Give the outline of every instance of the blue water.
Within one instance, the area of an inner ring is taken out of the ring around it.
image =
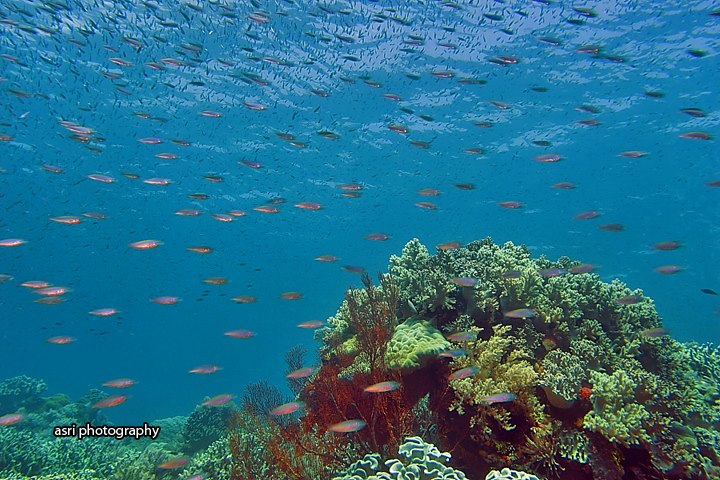
[[[115,377],[136,379],[129,402],[107,412],[112,421],[131,424],[189,412],[205,397],[227,392],[239,396],[247,383],[263,380],[283,385],[285,351],[300,343],[309,349],[307,364],[317,361],[312,331],[296,328],[298,323],[335,314],[347,287],[360,285],[359,276],[341,269],[343,265],[363,266],[371,274],[387,270],[388,258],[414,236],[430,247],[446,241],[468,242],[485,237],[528,245],[535,255],[566,256],[594,264],[604,281],[617,278],[653,297],[666,326],[678,340],[720,341],[720,297],[701,293],[702,287],[720,291],[719,189],[705,184],[720,179],[718,82],[720,17],[709,15],[715,5],[707,1],[671,2],[380,2],[203,2],[200,12],[174,2],[53,2],[48,12],[41,2],[3,1],[0,5],[0,123],[7,141],[0,142],[0,238],[22,238],[26,245],[0,248],[0,272],[15,278],[0,285],[0,378],[23,374],[45,379],[50,391],[79,396]],[[60,306],[33,303],[40,296],[19,284],[31,279],[72,288]],[[100,211],[109,218],[64,226],[50,217]],[[59,120],[91,129],[91,142],[74,141]],[[601,54],[623,56],[622,63],[575,50],[586,44],[602,45]],[[201,364],[217,364],[224,369],[215,375],[193,376],[187,370]],[[287,200],[274,215],[252,210],[277,196]],[[187,65],[154,70],[144,64],[167,58],[182,59]],[[363,185],[358,199],[345,197],[337,186],[352,181]],[[164,244],[147,252],[129,248],[128,243],[155,238]],[[234,208],[248,213],[227,224],[210,217]],[[232,339],[222,333],[242,328],[258,333],[253,339]],[[682,243],[676,251],[658,251],[651,245],[672,239]],[[156,305],[149,300],[165,294],[182,298],[176,305]],[[688,131],[705,131],[715,139],[703,141],[678,137]],[[44,340],[58,334],[77,338],[69,345],[51,345]],[[108,306],[121,311],[113,317],[94,317],[87,312]],[[541,163],[532,159],[547,152],[562,155],[560,163]],[[488,60],[501,55],[518,57],[518,64],[500,66]],[[320,202],[321,211],[300,210],[292,205],[307,201]],[[297,148],[275,134],[287,132],[308,147]],[[180,217],[173,213],[188,207],[203,211],[199,217]],[[678,264],[682,272],[663,276],[654,268]],[[106,185],[86,178],[96,172],[116,178]],[[213,247],[208,256],[186,251],[193,244]],[[289,302],[278,297],[286,291],[302,291],[303,298]],[[256,295],[256,304],[235,304],[232,296]],[[575,214],[596,209],[601,217],[575,221]],[[388,241],[368,241],[363,237],[376,231],[390,235]],[[206,277],[228,277],[227,285],[204,285]],[[679,110],[700,107],[707,115],[697,119]],[[629,149],[647,152],[641,159],[617,156]],[[152,176],[171,179],[167,186],[144,184]],[[497,202],[522,201],[522,209],[502,209]],[[550,188],[563,180],[577,184],[573,191]],[[622,223],[621,232],[601,231],[600,224]],[[253,22],[247,15],[267,11],[267,23]],[[572,7],[591,7],[598,16],[586,18]],[[429,199],[415,192],[434,187],[442,193]],[[326,264],[313,259],[328,253],[341,258]],[[417,208],[418,201],[436,202],[436,211]],[[138,139],[158,136],[164,143],[149,146]],[[390,123],[407,126],[406,135],[388,130]],[[335,141],[316,134],[323,129],[340,135]],[[488,82],[482,86],[462,83],[468,76]],[[260,76],[267,85],[254,84],[244,72]],[[204,202],[186,197],[193,192],[210,195]],[[43,164],[60,166],[64,173],[45,172]],[[164,151],[178,155],[174,161],[154,157]],[[409,141],[428,141],[430,149],[415,148]],[[538,37],[556,37],[560,46],[538,41]],[[262,163],[258,170],[237,163],[242,160]],[[578,111],[580,105],[594,105],[600,113]],[[222,114],[218,119],[198,114],[205,109]],[[457,183],[474,183],[475,190],[458,190]],[[486,153],[472,156],[462,150],[478,147]],[[187,148],[170,142],[178,137],[192,143]],[[588,118],[601,122],[595,127],[576,123]],[[208,182],[206,175],[222,175],[223,183]],[[116,66],[109,58],[125,59],[131,66]],[[245,102],[261,103],[265,110],[248,109]],[[489,129],[473,125],[480,120],[494,123]],[[532,144],[535,139],[552,142],[547,148]],[[660,99],[645,95],[650,90],[664,93]],[[401,101],[388,100],[382,94],[399,94]],[[509,109],[498,109],[490,101],[505,102]],[[134,49],[123,36],[143,43]],[[431,74],[451,70],[451,79]]]

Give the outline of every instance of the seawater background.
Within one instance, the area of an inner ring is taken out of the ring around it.
[[[204,4],[202,13],[171,3],[67,4],[69,9],[53,15],[21,2],[3,2],[2,18],[59,29],[55,35],[26,33],[7,23],[0,26],[0,53],[17,56],[20,62],[0,61],[3,132],[14,139],[0,144],[0,238],[23,237],[28,244],[0,250],[0,271],[16,278],[0,286],[0,378],[23,374],[45,379],[51,390],[77,397],[113,377],[136,378],[129,402],[106,412],[114,422],[129,424],[190,412],[204,397],[225,393],[241,394],[245,384],[261,380],[283,385],[285,351],[299,343],[311,350],[308,363],[316,362],[312,332],[296,328],[297,323],[334,314],[348,285],[359,285],[359,276],[341,270],[340,265],[360,265],[375,275],[414,236],[427,245],[484,238],[527,244],[535,255],[566,256],[595,264],[602,279],[618,278],[654,298],[666,325],[678,340],[719,341],[719,298],[701,294],[700,288],[720,289],[717,190],[704,184],[720,177],[717,142],[678,139],[680,133],[700,129],[717,137],[718,17],[710,16],[712,2],[617,2],[586,3],[458,2],[462,9],[436,2],[341,2],[321,8],[316,2]],[[72,288],[66,303],[54,307],[32,303],[38,296],[18,285],[33,278]],[[165,57],[183,58],[177,50],[186,41],[203,44],[199,65],[153,71],[142,64]],[[105,138],[99,155],[72,141],[57,121],[75,121]],[[172,214],[185,207],[213,214],[243,208],[249,215],[221,224],[207,214],[189,219]],[[110,218],[67,227],[47,218],[93,210]],[[574,51],[589,42],[603,46],[603,52],[627,58],[620,64]],[[124,171],[173,179],[169,186],[152,186],[120,176]],[[276,216],[251,211],[274,196],[288,199]],[[354,181],[364,185],[361,198],[342,198],[337,184]],[[564,20],[581,17],[571,6],[593,7],[598,16],[577,27]],[[150,251],[132,251],[127,243],[148,238],[161,239],[165,245]],[[192,376],[187,369],[210,362],[225,368],[213,376]],[[246,84],[230,73],[253,72],[272,82],[267,86]],[[223,332],[238,328],[254,330],[258,336],[247,341],[224,337]],[[300,150],[275,137],[277,131],[292,133],[309,147]],[[79,340],[69,346],[48,345],[44,340],[53,335],[73,335]],[[679,239],[684,247],[670,252],[652,250],[652,243]],[[519,63],[504,68],[487,61],[495,55],[517,55]],[[158,295],[178,295],[183,301],[168,307],[148,302]],[[86,312],[107,306],[121,310],[117,316],[97,319]],[[677,275],[659,275],[653,268],[674,263],[686,269]],[[313,212],[292,208],[297,201],[319,201],[324,209]],[[268,24],[254,24],[246,15],[261,9],[270,12]],[[592,208],[603,213],[599,219],[578,222],[572,216]],[[563,155],[560,163],[543,164],[532,160],[543,152]],[[85,178],[93,172],[115,176],[114,184],[101,184]],[[678,111],[687,107],[703,108],[709,116],[697,120]],[[649,156],[633,160],[616,156],[624,150],[647,150]],[[212,245],[214,253],[202,256],[184,250],[191,245]],[[256,295],[257,303],[241,306],[229,300],[235,295]],[[438,188],[443,194],[430,200],[414,193],[420,188]],[[278,294],[295,289],[305,295],[300,301],[281,300]],[[523,201],[524,208],[506,211],[496,204],[506,200]],[[228,276],[227,286],[204,285],[202,278]],[[139,52],[121,41],[125,34],[146,44]],[[413,203],[425,200],[437,202],[438,211],[419,210]],[[598,230],[603,223],[624,223],[623,233]],[[41,170],[41,163],[63,166],[65,173],[56,175]],[[560,180],[577,183],[575,191],[550,189]],[[312,260],[323,253],[342,257],[332,265]],[[404,44],[410,33],[426,38],[423,47]],[[160,145],[143,145],[136,140],[152,135],[166,140]],[[385,243],[364,240],[373,231],[391,235]],[[153,155],[168,151],[181,155],[177,161],[158,160]],[[460,77],[484,78],[486,85],[461,85]],[[407,136],[387,130],[390,122],[408,126]],[[575,110],[582,103],[601,109],[597,116]],[[136,117],[136,110],[167,119],[164,123]],[[543,35],[561,39],[560,47],[537,42]],[[237,164],[241,160],[259,161],[264,168],[255,170]],[[113,66],[109,57],[130,59],[132,67]],[[407,140],[430,141],[429,150],[415,149]],[[341,135],[336,141],[316,135],[323,128]],[[450,69],[456,77],[441,80],[430,73]],[[603,122],[595,128],[576,124],[587,117]],[[268,105],[263,112],[244,108],[247,101]],[[477,189],[463,192],[452,185],[472,181]],[[108,71],[124,74],[115,83],[99,74]],[[201,109],[221,112],[221,119],[199,116]],[[191,201],[187,193],[210,194],[208,201]],[[223,175],[225,183],[209,183],[202,175]],[[28,91],[32,98],[16,98],[7,88]],[[269,56],[293,62],[291,66],[262,61]],[[177,21],[179,28],[160,26],[158,18]],[[487,151],[479,157],[462,151],[475,146]],[[503,21],[489,21],[482,13],[502,13]],[[697,59],[686,52],[693,47],[709,53]],[[184,138],[193,144],[182,148],[167,140]],[[509,110],[498,110],[489,100],[508,102]],[[552,147],[534,147],[532,140],[551,140]],[[666,94],[659,100],[644,95],[647,89]],[[388,101],[381,93],[399,94],[402,102]],[[477,128],[475,121],[494,121],[493,128]],[[382,85],[375,89],[363,82],[362,75]],[[218,57],[237,62],[233,68],[218,63]],[[354,36],[354,44],[338,39],[336,34]],[[310,93],[311,88],[328,92],[325,98]],[[408,20],[409,26],[390,19],[393,15]],[[81,48],[68,40],[85,40]]]

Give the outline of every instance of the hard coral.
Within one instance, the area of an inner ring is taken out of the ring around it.
[[[412,317],[395,328],[393,335],[387,344],[385,356],[385,363],[389,369],[414,369],[419,367],[431,358],[436,358],[439,353],[449,349],[451,345],[439,331],[427,320]]]
[[[0,384],[0,411],[2,414],[16,411],[21,407],[32,410],[42,403],[40,396],[47,388],[46,384],[42,380],[29,377],[25,375],[21,375],[4,380]]]

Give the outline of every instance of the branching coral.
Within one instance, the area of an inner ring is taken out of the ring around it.
[[[45,382],[41,380],[32,378],[25,375],[20,375],[0,382],[0,412],[6,413],[17,411],[21,406],[31,410],[41,404],[40,396],[47,388]]]
[[[447,294],[456,289],[455,285],[451,281],[447,271],[443,268],[443,264],[434,257],[430,255],[426,247],[417,239],[413,239],[404,246],[401,257],[392,255],[390,259],[389,273],[394,277],[400,289],[400,297],[416,313],[433,311],[439,308],[450,308],[454,303],[454,299]]]

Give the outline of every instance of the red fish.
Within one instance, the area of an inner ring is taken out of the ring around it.
[[[112,388],[127,388],[132,386],[136,384],[135,380],[128,378],[118,378],[120,379],[109,380],[101,385]]]
[[[14,424],[19,422],[24,419],[24,415],[20,413],[13,413],[0,416],[0,426],[5,426]]]
[[[538,156],[535,157],[534,160],[541,163],[553,163],[562,160],[562,158],[560,155],[552,153],[548,153],[550,154],[545,154]]]
[[[202,402],[201,406],[221,406],[226,404],[233,400],[234,396],[230,394],[221,394],[216,396]]]
[[[461,247],[461,242],[452,241],[451,242],[447,242],[437,245],[437,249],[444,251],[455,249],[457,249]]]
[[[362,420],[356,419],[341,422],[328,426],[328,431],[339,433],[350,433],[358,431],[366,426],[366,422]]]
[[[449,381],[461,379],[468,378],[480,372],[480,368],[477,366],[471,366],[469,367],[463,368],[452,373],[449,377]]]
[[[600,216],[600,212],[593,210],[589,211],[587,211],[576,214],[574,217],[575,220],[588,220],[596,218]]]
[[[162,469],[176,469],[181,468],[188,464],[190,458],[182,456],[178,457],[172,458],[158,465],[157,464],[157,468]]]
[[[253,303],[256,301],[256,297],[248,295],[241,295],[233,298],[232,299],[234,302],[244,304],[248,304]]]
[[[156,297],[151,299],[150,301],[157,304],[164,305],[172,305],[177,303],[181,300],[180,299],[179,297],[171,296],[159,296],[161,297]]]
[[[681,247],[681,243],[677,241],[664,241],[666,242],[661,242],[653,244],[653,248],[657,250],[661,250],[665,251],[674,250]]]
[[[675,265],[664,265],[666,266],[661,266],[654,269],[657,273],[669,275],[670,274],[675,274],[680,272],[684,269],[682,267]]]
[[[62,335],[64,336],[54,336],[47,339],[46,341],[51,344],[62,345],[68,344],[74,342],[76,339],[70,336],[66,336]]]
[[[510,318],[520,319],[533,318],[536,316],[536,312],[534,310],[526,308],[518,309],[509,311],[505,313],[505,317]]]
[[[270,414],[275,416],[282,415],[287,415],[295,412],[302,408],[306,405],[302,402],[290,402],[278,406],[269,411]]]
[[[263,206],[256,207],[252,210],[254,210],[262,213],[275,214],[279,212],[278,208],[273,206],[267,205],[263,205]]]
[[[322,321],[318,320],[312,320],[304,322],[303,322],[297,325],[297,327],[307,329],[314,329],[322,327],[324,324]]]
[[[206,375],[215,373],[222,369],[221,367],[214,365],[201,365],[190,370],[189,369],[189,373]]]
[[[430,210],[435,210],[438,208],[437,207],[434,203],[430,202],[416,202],[415,205],[416,206],[423,209]]]
[[[155,248],[163,244],[158,240],[143,240],[135,242],[129,244],[130,248],[141,250],[145,250]]]
[[[376,241],[385,241],[389,239],[390,238],[387,234],[377,232],[379,233],[372,233],[365,236],[366,241],[367,240]]]
[[[128,398],[126,395],[119,395],[115,396],[111,396],[99,401],[92,404],[92,407],[100,409],[105,408],[109,408],[117,406],[126,402]]]
[[[14,238],[7,238],[9,239],[4,239],[0,240],[0,247],[14,247],[22,245],[26,243],[27,243],[27,241],[22,239]]]
[[[233,337],[231,338],[245,339],[253,337],[257,334],[256,333],[248,330],[242,329],[237,329],[239,330],[234,330],[226,332],[223,334],[226,336]]]
[[[319,210],[323,207],[318,203],[314,202],[301,202],[294,205],[297,208],[307,210]]]
[[[396,381],[386,381],[382,382],[376,383],[367,387],[363,389],[363,392],[370,393],[383,393],[390,392],[396,390],[400,388],[400,384]]]
[[[114,308],[100,308],[102,309],[98,309],[90,311],[89,314],[97,316],[104,317],[111,316],[117,314],[118,312],[119,311]]]
[[[286,300],[297,300],[302,298],[302,293],[293,291],[289,291],[291,292],[285,292],[280,294],[280,298]]]
[[[307,378],[317,372],[318,369],[315,367],[305,367],[293,371],[287,374],[285,378],[294,379]]]
[[[75,216],[65,215],[67,216],[62,216],[50,217],[50,221],[51,220],[58,223],[69,225],[73,225],[77,224],[81,222],[81,220],[79,217]]]
[[[498,202],[498,205],[503,208],[508,209],[517,209],[522,207],[525,205],[521,202],[517,201],[500,201],[502,202]]]

